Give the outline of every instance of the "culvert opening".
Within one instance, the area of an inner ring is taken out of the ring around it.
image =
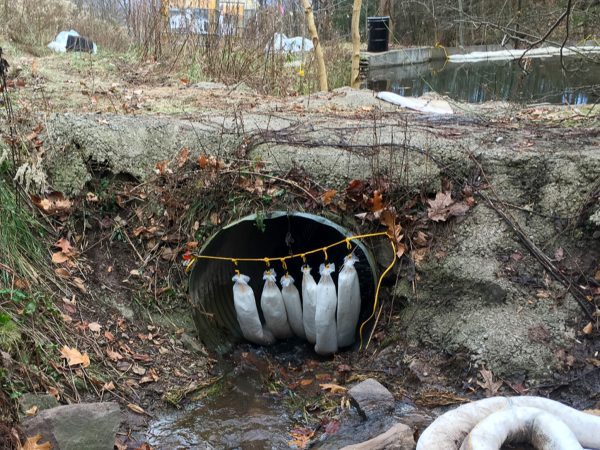
[[[308,213],[272,212],[265,216],[249,215],[223,228],[210,238],[198,254],[231,258],[276,258],[293,254],[300,254],[330,245],[353,235],[350,231],[328,219]],[[244,342],[234,307],[232,278],[236,269],[250,277],[249,285],[254,291],[261,320],[260,295],[264,283],[262,274],[267,267],[265,263],[239,261],[236,267],[232,262],[204,259],[198,259],[191,270],[189,286],[191,299],[194,309],[194,318],[199,338],[207,347],[221,354],[226,353],[237,343]],[[365,244],[358,240],[352,240],[352,246],[359,261],[355,265],[359,279],[361,298],[361,309],[359,325],[372,314],[377,272],[375,260]],[[328,260],[336,265],[336,270],[332,277],[336,286],[339,270],[348,251],[346,245],[338,245],[327,250]],[[295,258],[286,261],[287,269],[296,282],[296,286],[301,289],[303,259]],[[306,255],[306,263],[312,267],[312,272],[318,282],[318,268],[324,261],[324,252]],[[271,265],[277,272],[279,278],[284,272],[281,262],[274,260]],[[358,346],[358,326],[356,330],[357,339],[354,347]],[[313,346],[305,341],[306,346]]]

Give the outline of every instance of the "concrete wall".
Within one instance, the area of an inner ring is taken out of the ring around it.
[[[396,66],[414,64],[421,64],[436,60],[444,60],[447,55],[461,54],[484,51],[495,51],[510,48],[509,46],[503,47],[496,45],[477,45],[479,46],[456,47],[445,48],[439,47],[428,47],[408,48],[394,49],[386,52],[378,53],[373,53],[365,52],[361,53],[361,64],[371,69],[377,69]]]

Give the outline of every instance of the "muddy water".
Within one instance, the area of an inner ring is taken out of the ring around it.
[[[290,404],[290,400],[300,393],[299,380],[310,375],[305,370],[310,365],[319,373],[328,372],[331,361],[326,358],[319,359],[305,343],[281,343],[267,349],[245,346],[236,349],[230,357],[219,364],[223,378],[203,400],[196,401],[179,411],[166,411],[150,424],[145,440],[154,448],[174,450],[193,449],[232,449],[253,450],[290,449],[291,431],[295,428],[306,428],[317,431],[310,448],[331,450],[367,440],[385,431],[395,423],[419,412],[412,406],[398,402],[394,413],[372,420],[365,421],[354,408],[347,409],[335,408],[333,423],[320,421],[316,413],[302,411],[305,406],[309,409],[319,395],[303,397],[302,401]],[[288,383],[273,383],[283,373]],[[317,380],[310,386],[321,392]],[[290,379],[293,373],[297,379]]]
[[[183,410],[167,413],[151,424],[148,433],[148,441],[153,448],[162,449],[241,449],[254,450],[288,448],[289,432],[292,424],[281,402],[272,394],[265,392],[265,379],[259,371],[249,370],[239,371],[231,369],[220,383],[219,392],[210,398],[193,403]]]

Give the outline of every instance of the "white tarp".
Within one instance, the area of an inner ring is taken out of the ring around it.
[[[524,56],[528,58],[535,58],[556,56],[561,54],[561,47],[541,47],[529,50],[524,49],[508,50],[503,50],[487,52],[475,52],[464,54],[460,54],[450,55],[448,59],[451,62],[475,62],[489,60],[507,60],[518,59]],[[579,47],[564,47],[562,53],[565,56],[570,56],[578,54],[595,53],[600,53],[600,46],[581,46]]]
[[[377,94],[377,98],[401,107],[407,108],[427,113],[442,114],[453,114],[454,112],[448,102],[438,99],[416,98],[410,97],[406,97],[390,92],[383,91]]]
[[[301,37],[296,37],[288,38],[285,34],[275,33],[273,41],[274,41],[274,48],[276,52],[298,53],[304,51],[312,51],[314,47],[312,41],[309,39]],[[267,47],[267,51],[270,49],[271,43]]]
[[[61,31],[56,37],[47,47],[54,51],[60,53],[64,53],[68,50],[66,48],[69,35],[70,36],[80,37],[80,35],[77,31],[73,30],[67,31]],[[96,54],[97,52],[97,47],[95,43],[93,43],[93,53]]]

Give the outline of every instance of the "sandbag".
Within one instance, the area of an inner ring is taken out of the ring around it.
[[[330,263],[326,265],[321,264],[320,269],[321,277],[317,286],[316,293],[316,306],[315,317],[316,339],[315,352],[322,355],[328,355],[336,352],[338,347],[337,343],[336,316],[337,297],[335,285],[331,277],[331,273],[335,270],[335,265]]]
[[[311,273],[311,269],[308,265],[304,265],[301,269],[303,273],[302,289],[303,324],[307,341],[312,344],[316,344],[315,314],[316,308],[316,295],[317,285]]]
[[[233,289],[234,303],[237,319],[244,337],[251,342],[258,344],[267,345],[273,343],[275,340],[271,332],[263,327],[258,312],[254,292],[248,284],[250,277],[240,274],[233,277],[234,284]]]
[[[281,279],[282,290],[281,291],[287,315],[288,321],[295,335],[301,338],[305,338],[305,335],[303,321],[303,315],[301,303],[300,294],[294,283],[294,278],[287,274],[285,274]]]
[[[265,281],[261,297],[261,306],[267,327],[277,339],[285,339],[292,336],[292,332],[288,322],[286,310],[281,292],[279,288],[276,284],[276,275],[275,270],[271,269],[264,272],[263,278]]]
[[[353,253],[345,257],[343,267],[339,274],[338,281],[337,326],[337,341],[338,347],[345,347],[353,344],[355,340],[356,329],[360,315],[361,303],[360,289],[357,271],[353,265],[359,260]]]

